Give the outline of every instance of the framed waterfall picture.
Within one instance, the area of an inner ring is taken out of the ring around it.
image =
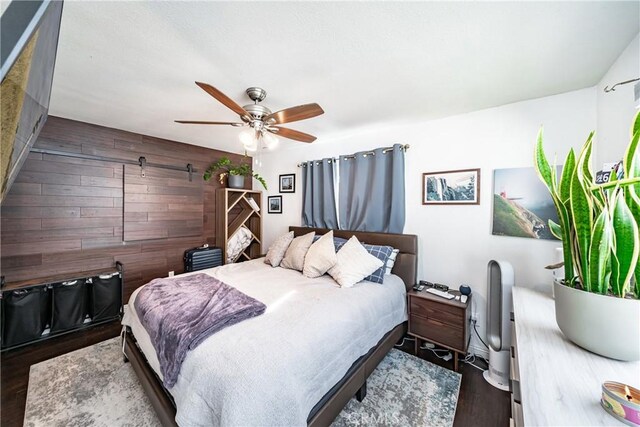
[[[474,169],[469,169],[433,172],[423,173],[422,192],[423,200],[422,205],[478,205],[480,202],[480,168]]]

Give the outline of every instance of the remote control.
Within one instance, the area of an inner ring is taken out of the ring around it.
[[[461,297],[461,301],[462,303],[466,303],[468,298],[468,296],[466,295],[462,295]]]
[[[414,290],[419,292],[424,290],[425,286],[426,285],[419,284],[421,285],[415,285],[413,288]]]
[[[454,295],[450,294],[447,292],[440,291],[432,288],[430,288],[425,291],[427,292],[446,299],[453,299],[454,297]]]

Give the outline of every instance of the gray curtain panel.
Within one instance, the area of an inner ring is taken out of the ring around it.
[[[357,153],[353,156],[340,156],[339,175],[339,221],[341,229],[361,231],[397,233],[403,233],[405,220],[404,152],[401,144],[395,144],[390,152],[383,153],[383,148],[374,150],[372,155],[365,152]]]
[[[302,225],[311,227],[338,229],[338,224],[336,210],[335,190],[334,181],[334,173],[335,161],[332,159],[323,159],[318,161],[308,161],[302,168],[303,198],[302,215]]]

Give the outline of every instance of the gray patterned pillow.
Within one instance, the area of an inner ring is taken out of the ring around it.
[[[399,250],[397,249],[393,249],[392,253],[388,259],[385,266],[385,275],[390,275],[393,268],[394,267],[397,256],[399,254]]]
[[[337,254],[337,262],[328,272],[341,287],[350,287],[363,280],[368,276],[380,268],[384,266],[384,262],[368,252],[358,240],[356,236],[352,236],[342,247]]]
[[[264,262],[271,265],[273,267],[278,267],[282,261],[289,246],[294,238],[294,232],[292,231],[279,237],[269,248],[266,255]]]
[[[365,280],[377,283],[382,284],[384,280],[384,275],[391,274],[391,270],[395,262],[396,257],[399,252],[392,247],[383,245],[372,245],[364,243],[361,243],[364,248],[372,255],[383,261],[384,265],[365,278]],[[346,242],[336,241],[335,243],[337,252],[344,246]]]

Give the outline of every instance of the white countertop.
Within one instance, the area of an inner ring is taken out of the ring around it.
[[[550,294],[541,293],[528,288],[515,286],[513,290],[513,301],[517,342],[522,406],[525,426],[569,426],[624,425],[605,412],[600,406],[601,384],[605,381],[616,381],[640,388],[640,362],[624,362],[606,358],[584,350],[565,338],[556,323],[554,301]],[[623,325],[612,325],[612,327],[623,327]]]

